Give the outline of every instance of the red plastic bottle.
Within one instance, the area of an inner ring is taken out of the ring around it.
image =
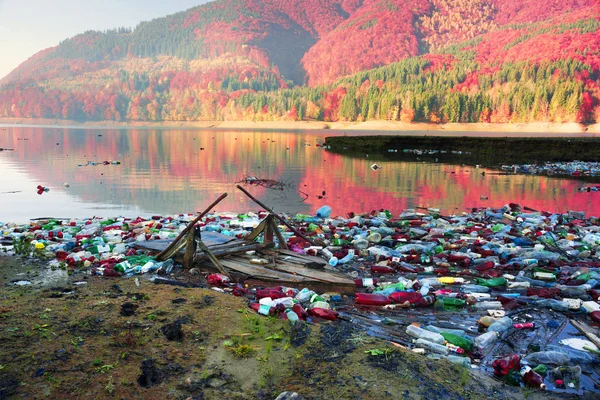
[[[295,303],[292,308],[292,312],[293,311],[297,314],[300,319],[306,320],[308,316],[308,315],[307,311],[300,305],[301,304]]]
[[[230,280],[227,276],[220,274],[209,274],[207,278],[207,281],[210,285],[215,286],[224,286],[230,282]]]
[[[423,297],[414,304],[419,307],[423,307],[428,306],[434,304],[436,300],[435,297],[428,295]]]
[[[281,292],[280,288],[267,288],[263,289],[258,289],[256,292],[256,298],[259,299],[269,297],[272,299],[276,299],[285,297],[285,294]]]
[[[371,273],[387,274],[391,274],[395,273],[395,270],[394,269],[387,266],[374,265],[372,266],[371,267]]]
[[[337,320],[339,314],[335,311],[326,309],[318,308],[313,308],[308,311],[308,314],[314,317],[322,318],[322,319],[334,321]]]
[[[499,359],[497,359],[492,362],[492,367],[496,376],[504,376],[508,375],[511,370],[520,370],[520,361],[521,357],[516,354],[511,354]]]
[[[516,329],[533,329],[535,328],[535,324],[532,322],[528,323],[521,323],[513,324],[513,327]]]
[[[412,304],[417,303],[420,299],[421,301],[422,296],[420,292],[395,292],[389,295],[389,299],[394,303],[404,303],[408,301],[408,302]]]
[[[364,278],[362,279],[355,279],[354,281],[357,287],[360,288],[368,287],[377,285],[377,279],[368,278]]]
[[[381,294],[361,293],[356,293],[356,304],[374,306],[382,306],[390,304],[390,299],[386,296]]]
[[[273,307],[269,307],[267,310],[267,306],[262,306],[261,304],[257,303],[251,303],[250,306],[253,310],[262,315],[267,315],[271,316],[275,315],[277,310]]]
[[[481,272],[482,271],[486,271],[494,268],[495,266],[494,262],[490,261],[486,262],[485,262],[474,267],[475,269],[476,270]]]
[[[546,390],[546,385],[542,382],[544,382],[543,377],[534,371],[528,366],[524,366],[521,370],[521,374],[523,382],[528,386],[539,389]]]

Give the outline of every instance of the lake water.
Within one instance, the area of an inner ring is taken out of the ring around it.
[[[252,194],[278,212],[313,213],[322,205],[330,205],[335,215],[385,208],[396,214],[407,207],[439,207],[445,212],[460,212],[472,207],[500,207],[510,201],[539,210],[558,211],[575,210],[600,215],[600,193],[583,193],[576,190],[587,184],[578,180],[518,175],[499,175],[490,170],[468,166],[414,161],[377,161],[381,169],[372,171],[373,158],[354,158],[329,152],[318,146],[335,133],[295,132],[238,132],[173,129],[78,129],[58,127],[0,127],[0,147],[15,150],[0,152],[0,220],[21,222],[36,217],[143,216],[200,212],[224,192],[230,195],[214,210],[241,212],[259,210],[257,206],[234,186],[248,176],[285,182],[285,190],[246,186]],[[49,193],[36,194],[38,184],[50,188]],[[102,161],[119,161],[120,165],[102,165]],[[84,166],[89,162],[99,162],[98,166]]]

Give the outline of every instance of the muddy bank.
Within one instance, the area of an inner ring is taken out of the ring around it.
[[[284,390],[296,391],[306,399],[379,399],[384,398],[437,399],[570,398],[509,387],[481,372],[473,373],[444,361],[430,360],[393,346],[389,342],[370,337],[346,321],[305,325],[292,329],[288,322],[260,316],[249,310],[245,299],[203,288],[187,288],[155,284],[143,279],[116,279],[89,276],[75,269],[64,282],[55,286],[35,285],[18,287],[9,283],[22,271],[44,276],[46,266],[16,257],[0,257],[1,290],[0,295],[0,399],[40,398],[85,398],[108,399],[118,398],[209,399],[273,399]],[[186,279],[201,287],[204,283],[202,277],[177,275],[176,279]],[[372,349],[382,349],[382,355],[372,354]]]
[[[404,153],[403,149],[440,150],[448,153],[425,155],[419,157],[441,160],[454,159],[466,160],[470,163],[477,163],[487,165],[510,163],[528,163],[550,161],[600,161],[600,155],[597,150],[600,140],[596,138],[554,138],[464,137],[414,136],[333,136],[326,138],[326,144],[331,147],[331,151],[355,154],[362,156],[367,153],[370,157],[379,155],[386,158],[395,159],[403,157],[414,159],[414,155]]]

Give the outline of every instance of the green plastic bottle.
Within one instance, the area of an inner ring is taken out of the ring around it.
[[[466,305],[466,301],[461,299],[449,297],[443,297],[445,298],[441,298],[441,300],[444,306],[458,307],[462,307]]]
[[[548,367],[544,364],[539,364],[532,370],[542,376],[544,376],[546,375],[548,371]]]
[[[461,337],[453,334],[445,332],[441,332],[441,334],[447,342],[459,347],[468,352],[469,352],[473,349],[473,345],[474,345],[473,341],[465,337]]]
[[[507,281],[504,277],[500,277],[498,278],[494,278],[486,280],[485,279],[477,278],[475,282],[479,285],[488,287],[493,288],[497,287],[506,286],[507,285]]]

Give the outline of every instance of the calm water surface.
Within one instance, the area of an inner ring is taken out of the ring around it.
[[[201,211],[225,191],[230,195],[216,207],[216,211],[242,211],[259,210],[256,205],[235,188],[236,183],[249,176],[286,182],[286,190],[280,191],[250,186],[249,191],[279,212],[313,213],[324,204],[330,205],[335,215],[386,208],[395,214],[406,208],[423,207],[438,207],[447,212],[460,212],[472,207],[499,207],[511,201],[540,210],[556,211],[577,210],[600,215],[600,193],[581,193],[576,189],[587,184],[576,180],[518,175],[496,175],[490,170],[450,164],[396,161],[377,162],[382,168],[374,172],[370,167],[374,161],[366,157],[359,159],[331,153],[317,146],[334,133],[299,132],[295,133],[133,129],[86,129],[27,127],[0,127],[0,147],[15,150],[0,152],[0,221],[26,221],[30,218],[47,217],[133,216]],[[119,161],[120,165],[84,166],[89,162],[114,161]],[[50,191],[41,195],[36,194],[36,185],[49,187]]]

